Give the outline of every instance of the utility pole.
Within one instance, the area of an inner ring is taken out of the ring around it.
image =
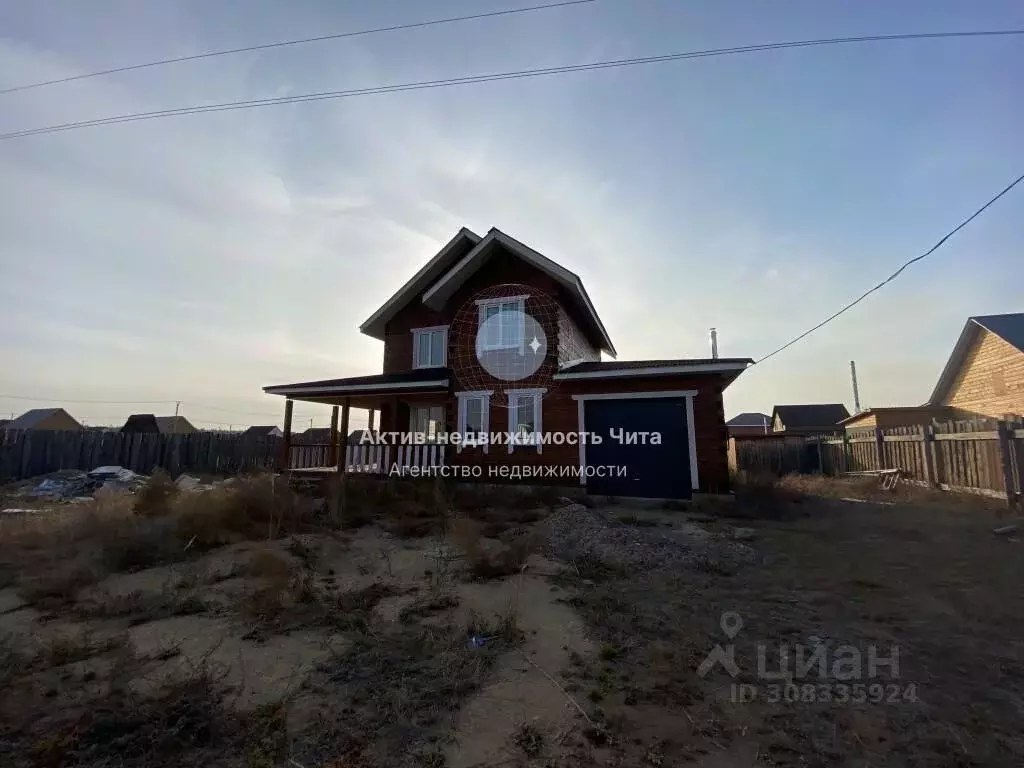
[[[855,414],[859,414],[861,410],[859,395],[858,384],[856,372],[855,361],[850,361],[850,366],[853,392],[855,409]]]
[[[180,404],[181,406],[181,401],[176,401],[176,405],[174,417],[177,418],[179,414]]]

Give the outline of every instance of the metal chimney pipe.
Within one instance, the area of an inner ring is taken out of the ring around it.
[[[717,333],[716,328],[712,327],[710,331],[711,354],[713,359],[718,359],[718,354]]]
[[[855,361],[850,361],[850,366],[853,392],[855,409],[855,413],[860,413],[861,409],[859,397],[859,392],[856,372]]]

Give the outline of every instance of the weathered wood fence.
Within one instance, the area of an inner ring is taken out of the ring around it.
[[[26,431],[0,431],[0,482],[9,482],[61,470],[74,469],[88,471],[102,465],[118,465],[147,475],[159,466],[175,476],[183,472],[211,474],[232,474],[240,472],[274,469],[281,455],[282,439],[273,437],[243,437],[241,433],[235,435],[205,432],[180,435],[86,431],[72,432]]]
[[[795,472],[834,475],[899,468],[907,479],[947,490],[963,490],[1007,498],[1010,504],[1020,500],[1024,491],[1024,421],[980,421],[939,423],[924,427],[906,427],[862,430],[844,434],[803,437],[763,435],[729,438],[729,459],[731,468],[738,471],[774,473],[780,475]]]

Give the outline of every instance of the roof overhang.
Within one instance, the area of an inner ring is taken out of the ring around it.
[[[434,309],[440,309],[479,267],[483,265],[499,245],[552,278],[574,295],[598,339],[600,350],[615,358],[617,354],[608,333],[600,319],[579,277],[540,253],[496,229],[491,229],[487,235],[476,244],[474,248],[438,279],[423,295],[423,303]]]
[[[481,242],[481,237],[464,226],[438,253],[372,315],[360,327],[360,332],[383,341],[387,322],[405,306],[426,289],[451,266],[451,262],[464,250]]]
[[[307,395],[319,395],[326,396],[346,394],[369,393],[377,393],[395,391],[443,390],[449,388],[450,379],[444,378],[434,380],[411,382],[390,382],[357,384],[311,385],[285,385],[264,387],[264,393],[289,397]]]
[[[574,372],[570,369],[552,376],[556,380],[585,380],[589,379],[600,380],[615,378],[642,378],[654,376],[683,376],[699,374],[733,374],[737,375],[748,367],[750,361],[722,363],[701,363],[689,364],[684,361],[675,364],[641,368],[610,368],[606,370],[593,370]]]
[[[941,373],[934,389],[925,406],[943,405],[941,401],[947,394],[962,366],[970,349],[983,327],[972,317],[967,320],[948,360]]]

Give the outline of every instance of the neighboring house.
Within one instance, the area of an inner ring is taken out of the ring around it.
[[[728,433],[730,437],[768,434],[771,430],[771,417],[766,414],[754,412],[743,412],[726,422]]]
[[[278,426],[269,425],[267,426],[251,426],[242,433],[242,438],[253,438],[257,437],[261,438],[280,437],[284,434]]]
[[[1024,313],[969,317],[926,405],[931,406],[947,406],[955,409],[957,419],[967,419],[979,417],[998,418],[1024,416]]]
[[[847,432],[851,432],[866,429],[890,429],[898,427],[923,426],[931,424],[935,421],[948,421],[954,418],[952,408],[940,406],[920,406],[918,407],[883,407],[866,409],[843,420],[840,424]]]
[[[312,445],[329,445],[331,442],[331,430],[329,427],[321,428],[312,428],[312,427],[294,436],[293,442],[297,444]]]
[[[156,419],[158,429],[161,434],[189,434],[194,433],[198,430],[183,416],[169,416],[161,417],[157,416]]]
[[[179,434],[190,434],[197,431],[193,425],[183,416],[176,416],[158,417],[152,414],[135,414],[130,416],[120,430],[123,433]]]
[[[384,442],[392,446],[395,432],[418,433],[433,445],[413,456],[442,454],[446,475],[488,483],[519,478],[527,484],[585,485],[592,494],[685,499],[695,491],[719,492],[728,490],[727,436],[721,392],[752,362],[749,358],[671,359],[618,362],[602,362],[602,354],[617,355],[611,339],[579,277],[543,255],[495,228],[482,236],[463,228],[360,327],[362,333],[385,342],[381,374],[264,387],[265,392],[300,401],[341,406],[341,430],[347,432],[350,406],[380,412],[378,426]],[[517,435],[517,441],[486,439],[473,444],[449,444],[452,435]],[[285,438],[289,440],[291,404],[285,408]],[[389,461],[400,453],[392,447]]]
[[[159,434],[159,427],[154,414],[134,414],[129,416],[125,423],[120,430],[123,433],[140,433]]]
[[[0,419],[0,431],[7,429],[10,424],[12,420],[8,419]]]
[[[842,403],[825,404],[775,405],[772,417],[772,432],[791,434],[817,434],[837,432],[844,428],[838,424],[851,415]]]
[[[6,425],[4,430],[62,431],[81,431],[84,427],[62,408],[50,408],[46,409],[30,409]]]
[[[370,439],[374,438],[379,434],[377,430],[373,429],[358,429],[350,432],[347,439],[347,445],[352,445],[356,446],[361,445],[368,444]],[[363,439],[365,433],[369,433],[370,438],[365,443]]]

